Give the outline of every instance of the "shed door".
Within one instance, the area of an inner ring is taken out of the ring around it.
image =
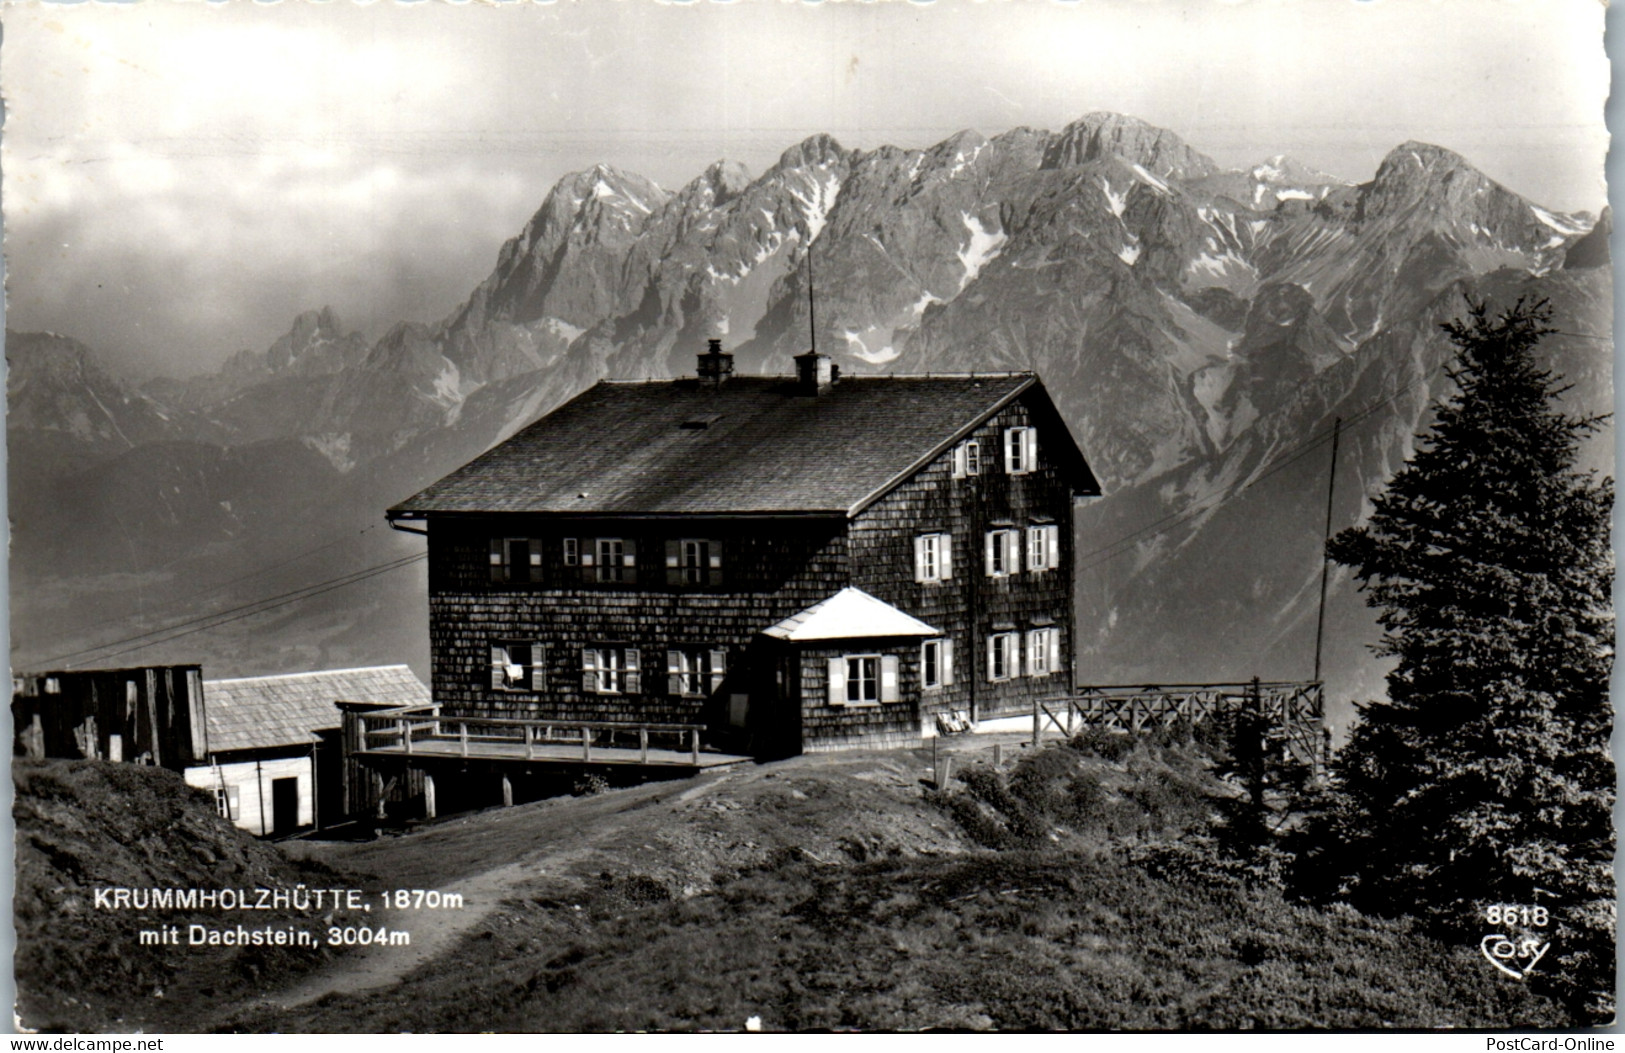
[[[293,832],[298,827],[298,779],[294,777],[272,779],[271,783],[273,836],[279,836]]]

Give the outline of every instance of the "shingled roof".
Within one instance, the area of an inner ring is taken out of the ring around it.
[[[248,678],[204,681],[204,696],[210,753],[305,744],[315,741],[314,731],[339,727],[342,719],[334,703],[339,700],[425,706],[432,701],[428,690],[405,664]]]
[[[1060,420],[1034,374],[846,377],[817,397],[799,394],[791,378],[735,376],[718,387],[695,379],[600,383],[424,491],[389,510],[392,518],[427,513],[524,513],[590,515],[677,515],[802,514],[854,515],[1017,396],[1032,390],[1057,424]],[[1078,492],[1099,492],[1074,444],[1069,442]]]

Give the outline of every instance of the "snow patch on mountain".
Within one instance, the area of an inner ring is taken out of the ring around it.
[[[1141,247],[1135,243],[1123,246],[1117,250],[1117,256],[1126,264],[1130,266],[1134,265],[1139,257],[1141,252]]]
[[[1121,221],[1124,214],[1128,193],[1126,189],[1115,194],[1108,180],[1102,179],[1102,189],[1107,199],[1109,211]]]
[[[948,173],[949,178],[953,178],[972,165],[980,154],[987,144],[984,142],[976,147],[967,159],[962,150],[955,153],[955,163]]]
[[[574,326],[556,317],[548,316],[541,319],[541,325],[544,330],[568,342],[572,342],[585,332],[584,328]]]
[[[921,318],[928,307],[933,304],[940,304],[945,302],[928,291],[923,292],[920,298],[910,309],[915,319]]]
[[[1549,227],[1564,237],[1584,234],[1590,231],[1588,227],[1576,224],[1571,217],[1561,217],[1538,206],[1530,205],[1531,211],[1540,222]]]
[[[990,232],[984,228],[979,218],[969,212],[961,212],[962,220],[970,234],[970,240],[964,248],[957,251],[957,256],[966,270],[960,284],[961,291],[976,279],[983,267],[998,256],[1008,239],[1004,231]]]
[[[1131,167],[1140,180],[1153,189],[1164,196],[1172,196],[1172,190],[1166,182],[1154,175],[1140,164],[1134,163]]]
[[[323,456],[341,473],[348,473],[356,467],[351,448],[351,433],[326,433],[304,437],[304,443]]]
[[[897,358],[900,353],[888,344],[872,351],[868,348],[860,333],[849,328],[840,333],[846,341],[848,354],[870,364],[884,364]]]
[[[807,193],[802,193],[793,188],[789,188],[789,193],[803,208],[809,232],[809,243],[817,238],[825,225],[830,211],[835,205],[841,189],[841,179],[825,165],[819,165],[819,176],[809,177],[810,186]]]

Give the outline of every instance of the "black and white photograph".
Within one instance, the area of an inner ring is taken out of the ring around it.
[[[1603,1051],[1616,1013],[1614,672],[1614,305],[1607,184],[1608,9],[1594,0],[490,0],[139,0],[0,3],[15,1030],[74,1034],[1474,1031],[1474,1049],[1520,1049],[1515,1032]]]

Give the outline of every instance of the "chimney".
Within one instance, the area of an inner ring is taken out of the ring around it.
[[[830,390],[838,379],[839,373],[829,356],[821,354],[813,350],[793,357],[797,369],[796,394],[815,396],[826,393]]]
[[[721,338],[710,338],[707,351],[697,356],[697,374],[702,382],[709,382],[716,387],[720,387],[733,372],[733,355],[721,351]]]

